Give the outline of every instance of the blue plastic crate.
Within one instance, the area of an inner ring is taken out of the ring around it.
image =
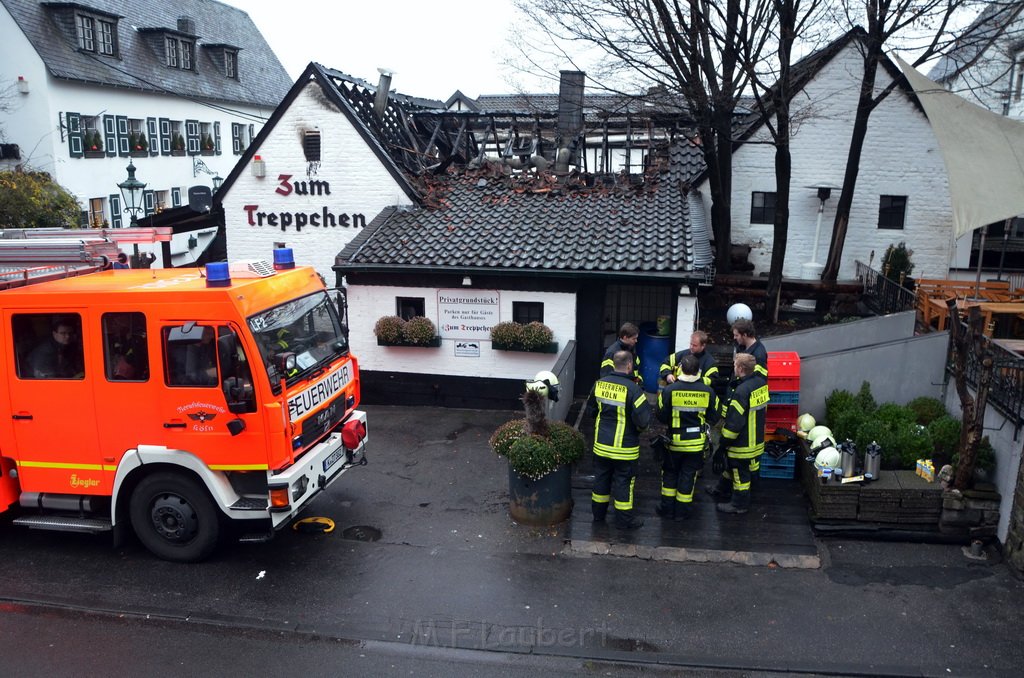
[[[768,455],[762,455],[760,463],[760,474],[762,478],[768,478],[791,479],[795,478],[796,453],[791,451],[779,459],[776,459]]]
[[[782,404],[799,404],[799,391],[781,391],[771,392],[770,390],[770,397],[769,404],[775,405]]]

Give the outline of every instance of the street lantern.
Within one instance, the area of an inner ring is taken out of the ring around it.
[[[123,211],[127,212],[131,215],[130,226],[137,226],[137,216],[143,211],[144,191],[146,184],[141,182],[136,179],[135,174],[136,168],[131,162],[127,167],[128,177],[124,182],[117,184],[122,196],[124,202]]]
[[[219,190],[223,183],[223,178],[217,174],[212,178],[213,190],[215,192]]]

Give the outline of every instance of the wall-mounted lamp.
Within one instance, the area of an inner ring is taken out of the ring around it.
[[[18,91],[22,94],[28,94],[30,90],[29,86],[29,82],[22,76],[18,76],[17,85]]]
[[[214,192],[218,191],[221,187],[223,183],[224,179],[218,175],[220,174],[215,174],[212,179],[212,183]]]
[[[266,171],[265,163],[262,159],[260,155],[255,155],[251,167],[253,177],[262,178],[266,175]]]
[[[472,280],[470,276],[464,276],[462,283],[463,286],[471,286],[472,284]]]

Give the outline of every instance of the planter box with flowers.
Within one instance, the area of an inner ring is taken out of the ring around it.
[[[499,323],[492,328],[491,333],[492,349],[497,350],[545,353],[558,353],[558,343],[553,341],[553,331],[541,322],[532,322],[524,325],[516,322],[507,321]]]
[[[374,327],[374,332],[379,346],[424,347],[440,347],[441,339],[437,334],[434,324],[427,318],[418,316],[405,320],[397,316],[384,316],[377,321]]]
[[[91,133],[87,132],[84,139],[84,157],[89,158],[101,158],[106,157],[102,138],[98,130]]]
[[[148,157],[149,153],[148,142],[144,134],[131,133],[129,139],[130,157]]]

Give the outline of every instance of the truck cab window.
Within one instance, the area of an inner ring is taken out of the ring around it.
[[[181,326],[163,328],[162,337],[165,356],[166,382],[168,386],[187,387],[218,387],[216,332],[213,327],[197,325],[191,322]]]
[[[82,318],[77,314],[19,314],[12,317],[18,377],[24,379],[68,379],[79,380],[84,378],[84,357],[81,336]]]
[[[102,325],[104,348],[104,367],[107,380],[114,381],[149,381],[149,365],[145,314],[137,312],[116,312],[102,314]]]

